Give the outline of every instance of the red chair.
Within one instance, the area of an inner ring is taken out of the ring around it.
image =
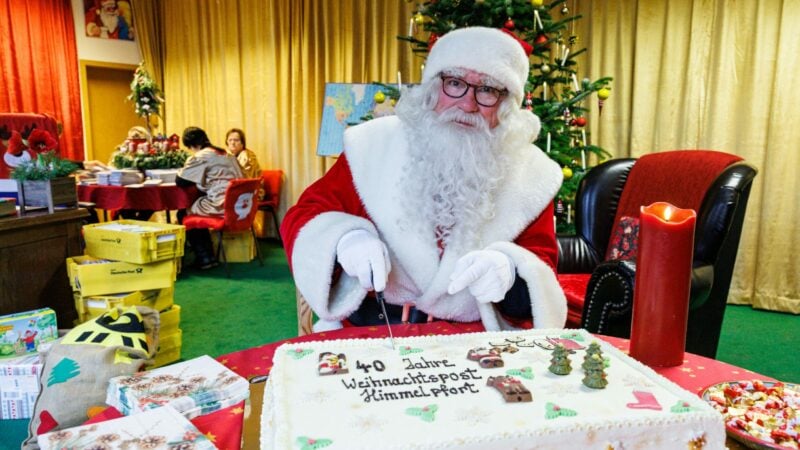
[[[271,214],[278,241],[282,245],[279,229],[278,213],[280,202],[281,189],[283,177],[283,170],[261,170],[261,178],[265,192],[264,197],[258,204],[258,210],[262,211],[266,214]]]
[[[224,215],[207,216],[201,215],[187,215],[182,221],[187,230],[206,228],[218,232],[218,239],[217,258],[223,261],[228,277],[230,277],[230,273],[225,255],[223,243],[223,233],[228,232],[238,232],[249,230],[254,240],[256,253],[261,266],[263,266],[263,261],[253,229],[253,224],[258,208],[257,196],[261,185],[261,180],[257,178],[251,179],[235,179],[231,181],[226,190],[224,206]]]

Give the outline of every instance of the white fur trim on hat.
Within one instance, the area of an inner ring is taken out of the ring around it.
[[[469,27],[454,30],[439,38],[433,46],[425,63],[422,82],[425,83],[447,69],[461,68],[475,71],[491,76],[504,85],[516,102],[521,104],[524,94],[524,89],[529,73],[529,60],[520,43],[512,37],[498,29],[481,27]]]

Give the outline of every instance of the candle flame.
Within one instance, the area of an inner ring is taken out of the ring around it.
[[[663,213],[663,217],[665,221],[669,221],[672,215],[673,211],[671,207],[667,206],[664,210]]]

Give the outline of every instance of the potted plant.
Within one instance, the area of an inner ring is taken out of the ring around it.
[[[54,206],[59,205],[77,206],[77,192],[74,177],[69,175],[79,168],[75,163],[59,158],[54,151],[50,151],[38,154],[37,158],[20,163],[11,173],[11,177],[17,181],[19,198],[20,213],[24,214],[26,207],[47,207],[50,213],[54,213]]]

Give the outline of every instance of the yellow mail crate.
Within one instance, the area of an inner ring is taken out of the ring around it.
[[[143,264],[177,258],[182,256],[184,252],[185,234],[185,227],[181,225],[168,224],[131,220],[116,221],[85,225],[83,229],[84,238],[86,245],[85,253],[98,258],[104,258],[132,263]]]
[[[176,277],[176,263],[174,259],[147,264],[138,264],[100,259],[89,256],[77,256],[66,259],[69,279],[73,289],[83,296],[92,296],[144,290],[173,288]]]
[[[173,304],[170,308],[164,311],[160,312],[160,334],[168,334],[173,332],[178,329],[180,321],[180,314],[181,308],[178,304]]]
[[[97,317],[106,311],[117,306],[145,306],[160,311],[166,310],[172,306],[174,294],[174,288],[169,288],[93,296],[82,296],[78,293],[74,294],[76,311],[78,311],[81,322]]]
[[[255,248],[255,243],[252,234],[249,230],[241,232],[223,234],[223,243],[225,254],[226,262],[250,262],[256,257]],[[218,245],[218,239],[216,233],[213,233],[212,238],[215,251]]]
[[[178,329],[164,334],[162,330],[160,334],[158,348],[154,358],[154,362],[151,368],[162,366],[180,359],[182,343],[182,330]]]

